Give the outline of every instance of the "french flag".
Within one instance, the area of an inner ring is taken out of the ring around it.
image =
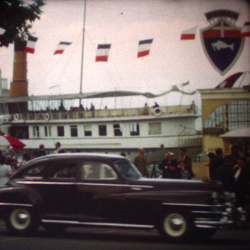
[[[0,36],[4,34],[6,30],[0,27]]]
[[[250,37],[250,22],[245,22],[245,23],[241,31],[241,32],[240,36],[243,37]]]
[[[146,39],[148,40],[143,40],[139,41],[138,50],[138,52],[137,57],[140,58],[138,57],[143,57],[149,55],[150,50],[152,42],[153,42],[153,39]]]
[[[62,54],[66,48],[67,46],[71,44],[71,42],[65,42],[61,41],[58,45],[56,51],[55,49],[54,55],[58,54]]]
[[[181,40],[194,40],[195,38],[197,26],[196,27],[183,31],[181,35]]]
[[[35,50],[35,46],[38,39],[39,38],[29,35],[28,38],[28,40],[26,44],[25,51],[27,53],[31,53],[33,54]]]
[[[106,62],[108,61],[108,57],[111,46],[111,44],[99,44],[97,48],[96,62]]]

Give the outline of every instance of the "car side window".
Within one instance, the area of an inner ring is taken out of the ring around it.
[[[45,165],[35,165],[37,166],[33,166],[33,167],[28,169],[27,171],[23,173],[23,177],[25,178],[40,179],[44,178],[45,172]]]
[[[108,165],[103,163],[97,162],[86,162],[81,164],[81,178],[87,180],[87,179],[91,180],[99,180],[116,179],[117,176],[114,170]]]
[[[70,162],[66,163],[58,163],[54,165],[50,175],[50,178],[77,178],[77,163],[75,162]]]

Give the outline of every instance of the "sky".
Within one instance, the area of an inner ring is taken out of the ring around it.
[[[244,23],[250,20],[250,4],[244,0],[98,0],[87,0],[85,30],[82,92],[121,90],[160,93],[168,90],[174,85],[181,86],[182,83],[189,81],[189,85],[184,88],[188,92],[196,89],[213,88],[226,78],[235,73],[249,71],[250,67],[249,57],[250,53],[250,38],[246,39],[242,53],[233,67],[224,76],[215,70],[207,58],[202,46],[200,35],[200,29],[206,28],[209,24],[204,13],[218,9],[226,9],[235,11],[240,14],[235,26],[243,27]],[[43,11],[40,20],[35,21],[31,30],[32,35],[38,37],[34,54],[27,54],[28,70],[29,95],[79,93],[80,87],[83,24],[84,0],[47,0],[47,4],[43,7]],[[7,78],[9,85],[12,81],[13,67],[13,48],[11,44],[8,48],[0,47],[0,66],[3,78]],[[108,62],[95,62],[98,44],[104,44],[111,43]],[[137,59],[138,41],[146,39],[153,39],[149,55]],[[180,40],[181,32],[197,26],[196,40]],[[61,55],[52,55],[60,41],[72,42]],[[170,95],[164,99],[165,104],[170,104],[182,101],[187,97],[179,96]],[[242,83],[249,84],[249,73]]]

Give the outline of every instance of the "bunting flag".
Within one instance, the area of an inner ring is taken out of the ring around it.
[[[97,48],[96,62],[107,62],[108,60],[109,51],[111,47],[111,44],[99,44]]]
[[[38,39],[39,38],[29,35],[28,38],[28,40],[26,44],[25,51],[27,53],[34,53],[35,49],[35,45]]]
[[[216,89],[223,88],[232,88],[235,83],[243,73],[244,72],[239,72],[237,73],[232,75],[225,79],[225,80],[215,87]]]
[[[241,31],[241,35],[239,36],[244,37],[250,37],[250,22],[245,22],[245,23]]]
[[[139,41],[138,52],[137,57],[140,58],[138,57],[143,57],[149,55],[151,45],[153,41],[153,39],[149,39],[147,40],[143,40]]]
[[[194,27],[190,29],[183,31],[181,35],[181,40],[194,40],[195,38],[197,26],[195,27]]]
[[[54,55],[57,54],[62,54],[66,48],[67,46],[71,44],[71,42],[60,42],[57,47],[57,48],[54,53]]]
[[[189,80],[188,82],[182,83],[182,85],[180,86],[184,87],[188,85],[189,85]]]
[[[4,34],[6,30],[0,27],[0,36]]]

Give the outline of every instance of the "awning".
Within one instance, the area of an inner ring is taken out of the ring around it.
[[[225,138],[250,138],[250,128],[246,128],[242,129],[232,130],[224,134],[220,135],[220,137]]]

